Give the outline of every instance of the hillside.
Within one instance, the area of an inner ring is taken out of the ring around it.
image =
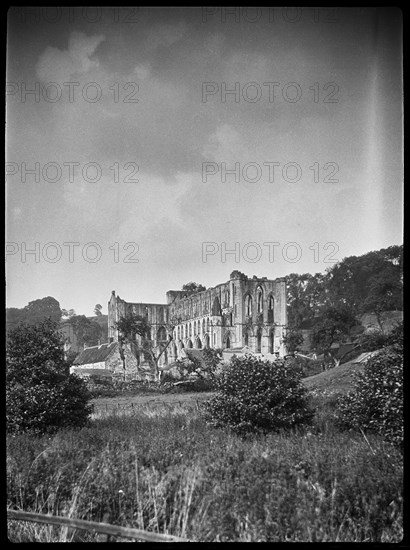
[[[352,389],[352,378],[354,373],[363,371],[365,365],[361,364],[355,364],[352,362],[348,362],[338,366],[302,380],[303,383],[309,390],[330,391],[345,393]]]

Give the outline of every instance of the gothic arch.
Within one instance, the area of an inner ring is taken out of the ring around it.
[[[251,327],[249,327],[245,330],[244,337],[244,345],[249,347],[250,345],[251,338],[253,335],[253,331]]]
[[[157,340],[160,341],[166,341],[167,339],[167,335],[166,330],[164,326],[160,326],[158,329],[157,334]]]
[[[205,334],[204,339],[204,348],[208,348],[210,347],[209,342],[209,335],[207,334]]]
[[[244,304],[245,316],[250,317],[252,316],[252,306],[253,306],[252,302],[252,298],[250,294],[248,293],[247,293],[244,298]]]
[[[226,349],[230,349],[232,344],[232,336],[230,332],[229,332],[225,335],[224,340],[224,346]]]
[[[275,300],[273,295],[271,293],[268,298],[268,323],[273,323],[274,321],[274,316]]]
[[[260,286],[258,286],[256,290],[256,303],[257,313],[259,314],[263,313],[263,299],[264,295],[263,288]]]
[[[198,335],[195,341],[195,348],[198,349],[202,349],[202,344],[201,340]]]
[[[212,315],[215,316],[220,316],[221,314],[221,309],[220,302],[218,297],[215,297],[212,306]]]
[[[193,345],[191,339],[188,339],[187,344],[187,349],[192,349],[193,347]]]

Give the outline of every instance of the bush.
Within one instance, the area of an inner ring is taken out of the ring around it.
[[[354,389],[347,395],[340,398],[338,403],[339,409],[339,423],[341,427],[373,432],[379,434],[388,441],[401,448],[403,447],[403,346],[399,343],[382,350],[368,361],[363,372],[354,374]]]
[[[29,431],[37,434],[52,433],[63,427],[83,427],[87,422],[93,408],[89,403],[91,396],[84,381],[75,375],[70,375],[68,366],[64,359],[63,344],[55,322],[47,320],[37,325],[21,325],[10,331],[8,335],[6,355],[6,407],[7,431],[13,433]]]
[[[228,427],[239,433],[244,433],[254,431],[274,431],[284,428],[288,428],[311,422],[314,412],[308,408],[307,391],[301,384],[301,374],[300,369],[295,369],[292,363],[280,361],[274,363],[261,361],[255,357],[248,355],[244,357],[233,357],[217,382],[217,395],[205,404],[205,420],[216,427]]]

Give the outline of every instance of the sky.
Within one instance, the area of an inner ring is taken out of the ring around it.
[[[90,316],[98,302],[105,313],[112,290],[129,302],[166,303],[165,293],[193,280],[208,287],[227,281],[232,270],[271,279],[293,273],[322,272],[344,258],[402,243],[403,204],[402,13],[396,8],[19,8],[9,10],[6,102],[6,291],[8,307],[24,307],[29,301],[52,295],[63,307]]]

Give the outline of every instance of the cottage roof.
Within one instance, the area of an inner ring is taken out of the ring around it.
[[[106,361],[110,355],[118,345],[116,341],[111,343],[107,343],[87,348],[80,352],[80,353],[74,361],[72,365],[77,365],[97,363]]]

